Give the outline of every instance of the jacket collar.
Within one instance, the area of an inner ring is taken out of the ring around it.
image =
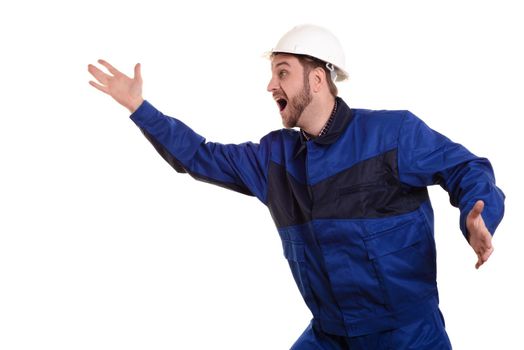
[[[353,113],[349,107],[340,97],[336,97],[337,105],[337,109],[335,113],[334,118],[327,132],[323,135],[315,138],[310,141],[320,145],[329,145],[335,143],[344,131],[351,121],[353,117]],[[308,142],[300,132],[299,135],[299,141],[296,146],[294,154],[295,159],[300,153],[306,149],[306,142]]]

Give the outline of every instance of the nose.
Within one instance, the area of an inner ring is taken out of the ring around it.
[[[272,77],[269,82],[267,87],[267,91],[270,92],[272,92],[278,89],[278,85],[275,78],[276,77]]]

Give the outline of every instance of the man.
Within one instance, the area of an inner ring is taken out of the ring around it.
[[[269,133],[256,144],[225,145],[206,141],[179,120],[165,116],[142,98],[140,64],[136,65],[133,80],[104,61],[98,61],[110,71],[108,75],[90,64],[88,70],[98,81],[89,83],[109,95],[130,110],[132,119],[161,155],[179,172],[186,172],[198,179],[256,197],[269,208],[283,243],[284,252],[301,293],[314,318],[291,349],[451,349],[438,306],[433,214],[426,186],[437,183],[449,192],[451,204],[460,208],[460,228],[478,256],[477,268],[486,262],[493,250],[491,237],[503,216],[504,194],[496,187],[492,168],[487,159],[476,157],[466,149],[427,127],[423,122],[408,111],[377,111],[350,109],[339,96],[334,82],[347,79],[343,51],[337,39],[326,29],[309,24],[294,28],[283,36],[271,53],[272,76],[267,88],[276,101],[285,129]]]

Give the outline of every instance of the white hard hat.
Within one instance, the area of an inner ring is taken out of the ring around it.
[[[297,26],[292,29],[288,32],[280,39],[275,48],[271,50],[270,54],[279,53],[286,53],[311,56],[327,63],[326,67],[332,71],[334,65],[336,76],[333,80],[342,81],[348,78],[348,74],[345,68],[345,57],[344,52],[340,43],[336,37],[332,33],[326,29],[315,25],[306,24]]]

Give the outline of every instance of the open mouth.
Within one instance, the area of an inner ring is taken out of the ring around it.
[[[276,101],[279,107],[281,113],[285,108],[286,108],[287,104],[288,103],[286,99],[282,98],[278,98]]]

